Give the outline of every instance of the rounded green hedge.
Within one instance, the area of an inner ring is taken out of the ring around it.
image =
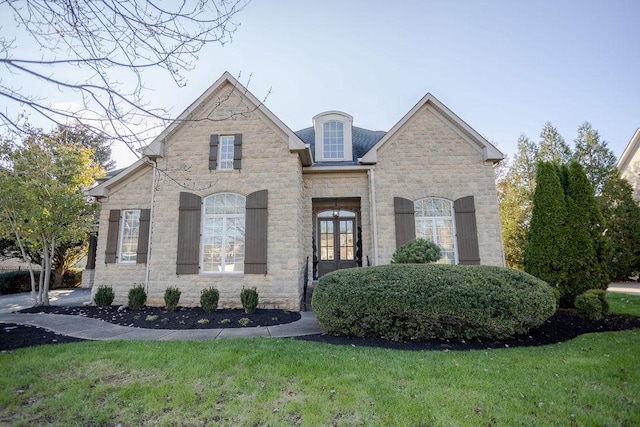
[[[373,267],[339,270],[323,276],[315,287],[312,299],[312,305],[320,326],[329,334],[363,337],[381,337],[395,341],[438,339],[503,338],[526,332],[544,323],[556,310],[555,298],[551,287],[543,281],[523,272],[499,267],[425,264],[396,264]]]

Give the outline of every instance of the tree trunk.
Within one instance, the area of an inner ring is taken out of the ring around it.
[[[50,245],[46,244],[42,246],[46,249],[43,252],[45,259],[44,258],[45,269],[43,273],[44,275],[44,280],[42,296],[42,305],[47,306],[49,305],[49,286],[51,277],[52,265],[52,260],[55,247],[55,239],[52,239]]]
[[[39,283],[36,300],[36,305],[41,306],[39,305],[43,305],[42,303],[43,291],[44,287],[45,265],[45,259],[46,255],[43,255],[43,258],[41,262],[41,269],[39,277]],[[46,254],[46,251],[43,252]]]
[[[60,262],[53,271],[54,280],[53,283],[53,289],[61,288],[63,283],[64,274],[67,269],[64,263]]]

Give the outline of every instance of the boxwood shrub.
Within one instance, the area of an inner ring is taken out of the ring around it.
[[[504,338],[525,332],[545,322],[555,311],[556,307],[554,294],[551,287],[543,281],[523,272],[498,267],[484,266],[466,266],[427,264],[393,264],[360,269],[348,269],[335,271],[322,277],[314,290],[312,304],[320,326],[329,334],[363,337],[380,337],[396,341],[438,339]]]

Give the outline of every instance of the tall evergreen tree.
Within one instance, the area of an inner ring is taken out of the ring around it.
[[[524,134],[518,139],[517,152],[508,170],[498,184],[499,191],[500,213],[504,251],[507,267],[524,269],[524,252],[526,244],[526,236],[531,218],[533,193],[535,186],[535,159],[537,155],[537,147]]]
[[[567,278],[565,266],[562,255],[565,249],[567,241],[565,222],[567,215],[563,189],[558,166],[551,162],[538,162],[536,168],[536,186],[533,196],[533,205],[531,222],[527,237],[527,243],[524,253],[524,263],[525,271],[539,278],[556,287],[566,283]]]
[[[610,263],[610,280],[626,279],[640,271],[640,208],[633,198],[633,189],[627,180],[615,173],[604,185],[598,201],[601,211],[607,225],[607,233],[612,245],[612,255]]]
[[[566,225],[567,241],[563,255],[563,259],[566,271],[567,279],[560,287],[561,306],[572,306],[576,296],[589,289],[606,287],[608,280],[608,243],[604,235],[603,219],[596,201],[593,188],[586,175],[582,166],[576,161],[571,161],[566,169],[567,180],[565,191],[565,197],[567,209]]]
[[[600,140],[600,136],[597,130],[593,129],[589,122],[585,122],[578,128],[578,137],[574,140],[575,148],[573,158],[583,166],[586,174],[593,186],[596,194],[600,194],[605,183],[616,171],[617,160],[615,155],[608,147],[606,141]]]
[[[554,162],[560,164],[566,163],[571,159],[572,155],[570,147],[567,144],[556,128],[550,122],[546,122],[540,134],[540,139],[537,160]]]

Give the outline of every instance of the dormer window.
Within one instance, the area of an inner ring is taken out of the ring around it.
[[[323,159],[344,159],[344,126],[342,122],[334,121],[324,123],[323,128]]]
[[[328,161],[353,161],[352,140],[352,116],[342,112],[334,111],[330,111],[318,115],[313,118],[315,135],[315,160],[319,162]]]

